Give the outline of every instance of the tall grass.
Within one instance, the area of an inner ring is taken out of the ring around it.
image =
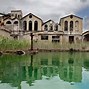
[[[75,43],[69,44],[71,43],[59,43],[61,42],[57,43],[47,42],[37,41],[39,42],[34,42],[34,48],[45,49],[59,49],[64,50],[72,48],[75,49],[83,50],[87,50],[88,49],[89,51],[89,42],[85,42]]]
[[[87,50],[88,49],[89,51],[89,42],[83,42],[70,44],[68,43],[59,43],[61,42],[57,43],[53,43],[50,41],[51,42],[43,41],[36,41],[38,42],[33,41],[33,48],[35,49],[39,48],[37,49],[57,49],[64,50],[72,48],[75,49],[83,50]],[[23,50],[30,49],[31,45],[31,43],[29,41],[25,40],[19,40],[11,39],[3,37],[0,37],[0,50]]]
[[[0,37],[0,50],[16,50],[25,49],[29,49],[30,47],[30,43],[28,41],[24,40],[16,40],[3,37]]]

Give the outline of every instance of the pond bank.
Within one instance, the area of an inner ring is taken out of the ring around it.
[[[40,49],[37,51],[42,52],[89,52],[89,50],[84,50],[86,49],[82,50],[84,49],[75,49],[71,48],[69,49]]]
[[[87,50],[83,49],[75,49],[71,48],[69,49],[36,49],[30,50],[32,49],[24,50],[8,50],[0,51],[0,55],[5,54],[16,54],[20,55],[29,54],[35,54],[39,52],[89,52],[88,48]]]

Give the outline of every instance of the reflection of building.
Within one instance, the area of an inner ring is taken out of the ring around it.
[[[88,72],[89,70],[89,57],[88,53],[85,53],[83,56],[83,66]],[[85,59],[87,60],[84,60]]]
[[[43,20],[37,16],[31,13],[28,14],[23,17],[22,12],[21,10],[13,10],[12,12],[11,10],[11,14],[10,12],[8,17],[8,15],[4,15],[0,17],[0,35],[2,35],[2,33],[8,34],[10,35],[5,35],[3,36],[11,37],[17,39],[23,39],[30,40],[29,34],[32,32],[34,33],[34,40],[41,42],[61,43],[61,44],[65,42],[70,43],[77,43],[82,41],[82,39],[88,41],[89,33],[87,32],[86,32],[82,34],[83,30],[83,23],[82,25],[83,19],[77,16],[73,15],[69,15],[64,17],[60,19],[59,23],[55,23],[54,21],[50,20],[49,20],[45,22],[43,22]]]
[[[82,78],[82,60],[81,53],[78,54],[78,55],[75,53],[72,53],[65,55],[65,58],[63,55],[62,57],[60,66],[59,75],[62,80],[70,82],[81,82]],[[81,60],[81,61],[80,62],[80,60]]]
[[[36,80],[41,80],[43,75],[47,77],[47,79],[54,77],[52,76],[56,76],[59,75],[60,79],[68,82],[81,82],[82,78],[82,63],[80,54],[77,56],[74,55],[76,54],[65,54],[65,57],[64,54],[53,54],[55,53],[51,54],[47,53],[46,54],[40,53],[42,54],[38,54],[33,56],[21,56],[23,57],[14,56],[16,57],[8,56],[0,58],[0,79],[1,83],[9,83],[14,87],[18,87],[19,89],[22,87],[20,86],[22,81],[27,81],[27,84],[32,85],[32,83]],[[4,59],[6,60],[1,60]],[[15,57],[15,61],[14,59]]]
[[[59,75],[62,80],[70,82],[81,82],[82,78],[82,65],[78,66],[79,65],[76,65],[75,61],[72,65],[71,63],[69,64],[67,60],[66,63],[62,62],[64,63],[60,66],[60,70]]]

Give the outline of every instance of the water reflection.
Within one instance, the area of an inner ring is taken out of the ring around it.
[[[39,53],[39,54],[32,56],[34,55],[29,56],[29,55],[22,56],[18,56],[14,55],[15,56],[9,55],[1,56],[0,59],[0,79],[1,83],[8,83],[13,87],[18,87],[18,89],[21,89],[21,83],[22,81],[26,81],[29,86],[32,86],[36,79],[37,80],[41,80],[42,78],[42,76],[46,76],[46,79],[49,80],[53,77],[59,75],[59,78],[64,81],[69,82],[72,84],[74,83],[72,82],[80,82],[81,84],[82,80],[82,68],[85,68],[88,72],[89,70],[89,58],[88,53],[71,53],[73,54],[65,53]]]

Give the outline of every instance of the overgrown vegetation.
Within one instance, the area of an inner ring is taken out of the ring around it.
[[[0,50],[20,50],[29,49],[30,47],[30,43],[28,41],[24,40],[16,40],[3,37],[0,37]]]
[[[79,50],[87,50],[88,49],[89,51],[89,42],[85,42],[73,43],[72,44],[68,43],[59,43],[45,42],[40,41],[38,42],[34,42],[34,48],[45,49],[57,49],[66,50],[71,48]]]
[[[34,40],[33,44],[33,48],[36,49],[52,49],[67,50],[73,48],[73,49],[82,50],[89,50],[89,42],[82,42],[70,44],[68,43],[59,43],[61,42],[57,43],[52,43],[51,41],[49,42],[44,41],[43,43],[43,41],[39,41],[35,42]],[[19,40],[11,39],[3,37],[0,37],[0,49],[1,51],[8,50],[25,50],[30,49],[31,45],[31,43],[29,41],[25,40]]]

